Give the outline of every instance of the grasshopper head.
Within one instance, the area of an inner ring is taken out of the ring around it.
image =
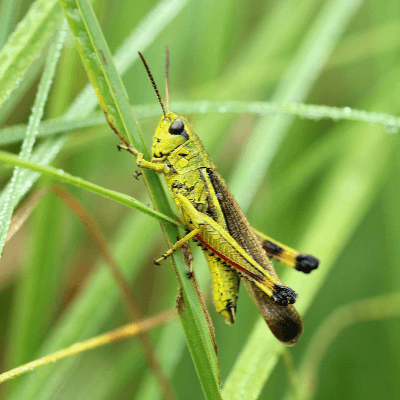
[[[152,154],[153,158],[162,158],[170,154],[170,153],[189,139],[190,132],[192,132],[192,128],[189,122],[186,118],[171,112],[169,112],[162,117],[158,126],[155,132],[152,148]]]

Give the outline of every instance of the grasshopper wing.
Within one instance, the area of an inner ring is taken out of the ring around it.
[[[272,276],[278,278],[264,251],[262,249],[259,241],[244,214],[222,179],[217,172],[209,170],[209,176],[220,203],[222,209],[225,216],[227,228],[229,233],[236,241],[250,256]],[[300,337],[303,329],[302,319],[293,305],[283,306],[279,305],[258,287],[254,283],[241,279],[265,321],[277,339],[287,345],[292,345],[296,343]]]

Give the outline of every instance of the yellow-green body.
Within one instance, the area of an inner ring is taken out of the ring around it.
[[[169,112],[166,117],[162,118],[156,130],[152,150],[152,163],[166,165],[171,169],[164,172],[166,183],[170,193],[182,217],[182,203],[178,195],[182,195],[190,201],[198,212],[204,213],[210,210],[221,227],[226,230],[225,219],[207,175],[206,169],[216,170],[215,166],[203,147],[202,143],[194,132],[190,122],[182,116],[178,117],[183,120],[189,139],[176,148],[165,157],[154,157],[162,153],[166,153],[176,146],[176,141],[170,147],[166,142],[170,139],[167,134],[169,122],[165,122],[166,118],[175,119],[176,115]],[[203,250],[211,275],[216,309],[225,319],[230,324],[234,322],[236,306],[239,288],[239,277],[228,265],[224,264],[215,257],[211,256],[209,250]]]

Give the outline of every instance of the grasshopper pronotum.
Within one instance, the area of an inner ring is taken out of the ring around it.
[[[302,321],[293,304],[298,296],[293,290],[281,283],[268,258],[276,259],[300,271],[307,273],[316,268],[319,262],[315,257],[300,253],[254,230],[251,226],[222,179],[216,171],[215,166],[187,118],[169,111],[168,76],[168,50],[167,53],[166,81],[167,101],[167,111],[165,108],[151,73],[141,53],[141,57],[164,112],[155,132],[152,148],[152,161],[143,160],[143,155],[126,143],[119,144],[119,148],[128,150],[137,157],[137,163],[140,168],[147,168],[164,174],[169,191],[180,213],[183,224],[188,227],[187,234],[160,258],[156,262],[161,261],[192,239],[198,242],[202,247],[209,266],[213,284],[215,305],[217,310],[229,324],[233,324],[236,316],[236,307],[240,278],[273,333],[279,340],[288,345],[296,344],[302,332]]]

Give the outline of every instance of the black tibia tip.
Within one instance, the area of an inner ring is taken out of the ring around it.
[[[284,250],[283,248],[267,240],[266,239],[263,243],[263,248],[269,252],[270,253],[277,255],[282,254]]]
[[[299,254],[296,258],[296,264],[295,269],[305,273],[309,273],[313,270],[317,268],[319,264],[319,260],[316,258],[310,255],[303,254]]]
[[[273,294],[272,296],[276,303],[282,306],[286,306],[289,304],[293,304],[297,298],[297,294],[291,289],[285,286],[277,284],[274,284],[274,289]]]
[[[226,311],[228,312],[229,316],[229,321],[226,321],[228,324],[233,325],[235,321],[236,317],[236,308],[230,299],[227,303],[226,306]]]

